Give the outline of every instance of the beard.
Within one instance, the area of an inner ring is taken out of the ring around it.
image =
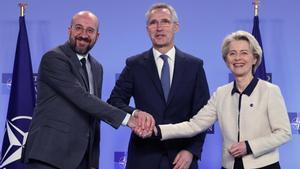
[[[83,36],[73,37],[69,36],[69,40],[70,44],[71,47],[74,52],[79,54],[82,55],[86,55],[93,47],[95,43],[96,42],[92,43],[92,40],[89,38],[81,37]],[[81,47],[77,44],[78,42],[79,41],[84,41],[88,43],[89,44],[85,47]]]

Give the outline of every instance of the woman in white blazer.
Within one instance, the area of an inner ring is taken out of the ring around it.
[[[160,125],[153,131],[163,140],[175,138],[191,137],[204,131],[214,123],[218,120],[223,138],[222,168],[231,169],[251,169],[255,168],[272,169],[280,168],[278,147],[288,141],[291,137],[291,131],[286,107],[279,87],[266,81],[257,78],[253,75],[260,63],[262,58],[262,50],[255,38],[250,33],[243,31],[237,31],[226,36],[222,45],[222,54],[225,62],[235,77],[235,81],[220,87],[215,91],[205,107],[201,109],[198,113],[188,121],[175,124]]]

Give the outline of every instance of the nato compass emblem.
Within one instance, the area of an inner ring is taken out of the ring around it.
[[[292,130],[298,132],[299,135],[300,133],[300,118],[298,117],[294,117],[291,121]]]
[[[125,159],[127,159],[126,154],[125,152],[116,152],[114,153],[115,157],[114,156],[115,167],[113,168],[118,169],[125,169],[127,160]]]
[[[5,94],[9,95],[11,87],[12,78],[10,77],[12,77],[11,73],[4,73],[3,72],[1,81],[2,85],[1,84],[2,88],[2,93]]]
[[[10,89],[11,87],[12,80],[10,79],[9,78],[6,82],[7,89]]]
[[[6,147],[7,148],[2,150],[5,152],[2,152],[3,156],[1,159],[0,168],[6,169],[5,168],[5,167],[14,162],[21,159],[22,149],[27,139],[28,131],[28,127],[23,127],[25,126],[29,126],[29,125],[31,121],[32,117],[28,116],[17,116],[7,121],[6,126],[6,132],[4,137],[6,137],[3,142],[3,146],[4,148]],[[26,128],[26,130],[23,129]]]
[[[126,157],[124,156],[120,158],[118,163],[120,168],[125,169],[126,165]]]
[[[297,135],[300,134],[300,113],[298,112],[290,112],[288,113],[291,127],[292,133],[293,134]]]

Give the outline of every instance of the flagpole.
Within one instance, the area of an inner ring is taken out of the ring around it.
[[[259,6],[260,1],[258,0],[253,0],[254,10],[254,18],[253,25],[252,34],[256,39],[263,50],[263,47],[260,33],[259,22],[259,18],[258,14]],[[264,51],[262,54],[261,64],[258,67],[255,73],[255,76],[261,79],[271,81],[271,80],[267,74],[266,71],[264,57]]]
[[[27,6],[27,4],[25,3],[19,3],[18,5],[20,8],[20,15],[22,18],[25,14],[25,10]]]
[[[259,6],[260,1],[258,0],[254,0],[254,2],[252,3],[254,6],[254,16],[258,16],[258,12]]]

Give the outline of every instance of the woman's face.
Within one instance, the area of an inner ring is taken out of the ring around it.
[[[257,61],[257,60],[254,56],[251,49],[250,50],[249,42],[245,40],[233,40],[229,45],[229,51],[226,57],[226,61],[227,65],[235,77],[245,77],[252,76],[252,67]]]

